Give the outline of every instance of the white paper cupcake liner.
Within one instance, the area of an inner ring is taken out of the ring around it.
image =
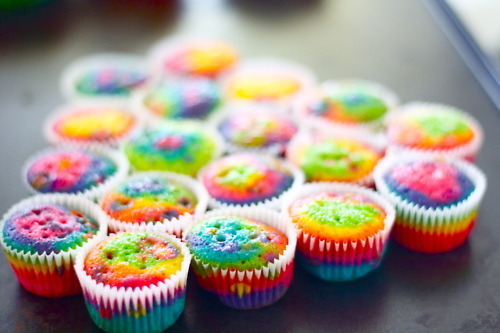
[[[105,68],[116,68],[116,66],[123,66],[120,68],[132,69],[149,75],[149,69],[145,58],[136,55],[119,53],[105,53],[101,54],[90,55],[76,60],[69,65],[64,71],[61,77],[60,84],[60,88],[65,98],[71,101],[80,101],[84,100],[91,101],[116,102],[122,103],[123,106],[127,106],[131,99],[131,95],[118,95],[116,96],[103,94],[89,95],[79,92],[76,88],[77,80],[84,74],[90,71],[99,70]],[[145,82],[134,90],[141,91],[147,87],[152,78],[147,78]]]
[[[191,259],[191,255],[183,242],[171,235],[161,234],[163,238],[167,239],[178,247],[184,257],[179,271],[165,280],[155,285],[134,288],[128,287],[112,287],[101,282],[98,283],[84,271],[84,261],[91,250],[107,237],[100,237],[92,240],[79,252],[76,258],[74,267],[87,303],[91,302],[99,308],[119,313],[116,322],[112,323],[103,318],[92,318],[98,326],[109,331],[122,331],[126,328],[131,331],[141,332],[146,331],[162,331],[172,324],[172,320],[162,323],[158,315],[166,315],[170,313],[153,313],[154,306],[175,302],[177,298],[184,298],[187,279]],[[175,320],[180,313],[176,313],[171,319]],[[181,312],[184,306],[182,301],[181,308],[176,310]],[[87,304],[88,309],[94,305]],[[158,325],[164,325],[159,330]],[[140,321],[141,313],[144,317]],[[124,325],[133,325],[128,327]]]
[[[208,191],[209,197],[208,206],[212,209],[227,209],[235,207],[264,208],[278,210],[282,199],[286,194],[302,186],[305,180],[304,174],[301,170],[285,160],[269,155],[258,155],[267,159],[277,159],[285,170],[289,171],[293,178],[292,185],[287,189],[276,196],[262,201],[251,203],[243,203],[239,204],[233,203],[227,203],[219,200],[211,196]],[[198,181],[205,186],[203,183],[203,176],[207,168],[212,164],[208,164],[203,168],[202,168],[198,174]]]
[[[183,231],[206,211],[208,203],[208,194],[205,188],[197,181],[191,177],[171,172],[163,171],[149,171],[145,172],[137,172],[131,175],[126,181],[135,178],[145,176],[161,177],[182,185],[194,193],[198,201],[194,214],[190,214],[186,213],[178,218],[166,219],[162,221],[152,222],[141,222],[137,223],[117,220],[109,217],[109,228],[110,232],[118,232],[122,231],[129,232],[144,232],[165,233],[174,235],[178,237],[182,236]],[[100,201],[100,206],[103,206],[104,195]]]
[[[129,171],[129,164],[124,155],[117,151],[112,149],[102,147],[84,148],[69,144],[53,148],[47,148],[36,153],[27,160],[24,165],[21,172],[22,182],[29,191],[34,194],[39,194],[43,193],[34,188],[28,181],[28,173],[31,166],[41,158],[49,156],[56,153],[77,151],[90,152],[110,159],[116,165],[116,172],[108,177],[104,182],[79,192],[71,193],[64,193],[70,195],[79,195],[87,197],[94,200],[114,186],[119,182],[125,178]]]
[[[393,142],[388,137],[388,142],[387,155],[398,155],[402,153],[419,154],[426,156],[430,156],[435,158],[440,157],[465,159],[473,162],[483,143],[483,131],[481,126],[478,121],[469,114],[459,109],[452,106],[442,104],[425,102],[411,102],[396,109],[394,114],[388,120],[388,126],[390,126],[391,121],[395,119],[399,116],[403,116],[408,113],[413,112],[418,113],[419,110],[426,110],[430,108],[436,108],[453,111],[458,113],[462,116],[473,131],[473,136],[472,141],[451,149],[425,149],[409,147]]]

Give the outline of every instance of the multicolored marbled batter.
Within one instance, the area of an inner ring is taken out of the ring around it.
[[[205,78],[188,78],[173,82],[165,82],[148,92],[143,99],[143,105],[151,112],[163,118],[172,119],[196,118],[200,119],[204,119],[220,105],[221,101],[219,88],[216,82]]]
[[[184,186],[177,182],[160,176],[146,175],[133,176],[105,195],[102,201],[102,208],[110,217],[116,220],[130,223],[153,222],[176,219],[185,214],[193,214],[197,204],[197,199],[195,195]]]
[[[303,170],[308,181],[324,181],[355,182],[362,179],[372,173],[375,166],[381,158],[381,154],[374,149],[358,141],[351,139],[347,139],[322,137],[318,137],[309,142],[305,142],[294,148],[294,151],[289,152],[288,159]]]
[[[413,163],[400,164],[394,165],[384,177],[386,183],[390,190],[407,202],[428,208],[448,207],[464,200],[471,194],[475,187],[471,180],[462,172],[452,165],[444,162],[411,162]]]
[[[278,146],[283,149],[297,131],[297,126],[286,117],[281,115],[263,112],[240,112],[230,115],[221,122],[218,127],[219,131],[224,138],[233,144],[244,147],[263,147]]]
[[[270,158],[266,159],[253,154],[237,154],[222,158],[212,163],[206,168],[201,176],[201,180],[211,197],[221,202],[231,204],[249,204],[263,202],[278,196],[290,188],[293,182],[293,176],[278,158]]]
[[[70,151],[50,152],[35,160],[28,168],[26,177],[28,182],[36,191],[44,193],[60,192],[69,193],[78,193],[94,187],[105,182],[111,175],[115,174],[117,167],[113,161],[106,157],[88,151],[78,150],[72,150]]]
[[[15,212],[7,218],[3,231],[4,240],[6,245],[16,250],[31,254],[56,253],[74,248],[80,246],[97,233],[98,229],[98,225],[92,218],[85,216],[80,212],[61,205],[55,205],[48,204],[44,205],[37,205]]]
[[[131,69],[116,67],[117,68],[110,67],[108,68],[101,68],[88,71],[76,78],[75,89],[78,93],[89,96],[131,96],[132,91],[143,85],[147,78],[147,73]]]
[[[459,112],[439,107],[417,108],[413,110],[405,112],[390,122],[387,131],[388,138],[391,142],[405,147],[430,150],[433,149],[452,149],[466,144],[472,141],[475,134],[468,120]]]
[[[131,287],[131,288],[155,285],[167,279],[179,271],[184,257],[181,253],[180,249],[173,243],[159,235],[148,233],[119,233],[109,237],[92,249],[84,260],[84,271],[97,282],[114,287]]]
[[[132,166],[137,170],[155,170],[172,171],[193,176],[216,155],[218,147],[217,143],[210,132],[206,131],[201,125],[176,123],[177,124],[162,125],[146,128],[139,132],[126,143],[124,150]]]
[[[283,233],[276,229],[254,220],[238,217],[213,217],[197,223],[188,233],[186,238],[187,244],[194,256],[202,261],[224,269],[236,269],[240,270],[255,269],[259,269],[274,261],[283,253],[288,243],[287,237]]]
[[[117,139],[122,137],[132,130],[136,123],[135,117],[122,109],[110,107],[85,107],[83,108],[78,108],[65,114],[59,116],[53,124],[51,129],[62,138],[81,141],[95,141],[99,142]]]
[[[228,94],[230,98],[242,99],[252,101],[276,101],[284,98],[291,97],[297,93],[302,89],[302,85],[299,80],[292,76],[281,75],[272,73],[258,73],[254,74],[246,73],[235,77],[228,83]]]
[[[236,51],[231,46],[221,42],[215,42],[204,41],[206,42],[189,43],[178,47],[165,57],[163,61],[164,68],[170,72],[177,75],[198,76],[215,78],[235,64],[239,57]]]

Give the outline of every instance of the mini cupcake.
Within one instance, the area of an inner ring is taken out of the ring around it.
[[[384,120],[393,108],[398,105],[399,101],[395,93],[383,86],[374,82],[362,80],[338,80],[323,82],[316,92],[304,97],[297,105],[296,111],[299,117],[315,125],[328,129],[332,129],[341,128],[368,133],[382,130]]]
[[[156,44],[150,53],[154,72],[167,77],[182,77],[191,76],[211,78],[213,79],[218,77],[233,67],[239,58],[238,52],[230,45],[221,41],[205,39],[189,39],[167,39]]]
[[[125,231],[146,231],[165,232],[180,237],[183,231],[192,220],[193,216],[199,216],[205,212],[209,195],[200,183],[189,177],[169,172],[151,172],[139,172],[132,175],[105,194],[101,200],[101,207],[111,219],[109,223],[110,232]]]
[[[212,119],[221,135],[225,140],[227,144],[227,149],[231,152],[240,152],[242,151],[260,153],[269,153],[275,155],[280,155],[285,153],[286,146],[297,131],[297,125],[290,118],[276,111],[276,109],[257,105],[234,104],[227,106],[227,109]]]
[[[69,65],[63,74],[61,80],[61,89],[65,97],[69,100],[109,100],[127,102],[131,96],[133,92],[143,89],[150,79],[145,60],[138,56],[123,54],[99,54],[79,59]]]
[[[312,72],[303,66],[283,60],[273,59],[256,59],[244,63],[238,66],[224,77],[222,85],[225,95],[228,100],[248,102],[254,102],[272,105],[288,111],[301,95],[310,91],[314,86],[316,82],[316,78]]]
[[[107,231],[107,219],[102,211],[88,199],[58,194],[35,196],[24,200],[12,207],[6,214],[0,224],[0,241],[20,284],[31,293],[47,297],[59,297],[77,294],[81,290],[73,268],[74,258],[78,250],[90,239],[97,235],[104,235]]]
[[[123,155],[111,150],[105,149],[87,149],[67,147],[65,148],[54,148],[44,150],[36,154],[25,163],[22,173],[23,180],[29,190],[35,193],[58,193],[81,194],[90,198],[95,198],[118,181],[127,175],[129,167],[128,162]]]
[[[222,141],[217,133],[210,128],[204,127],[201,123],[191,122],[175,122],[166,122],[147,127],[138,132],[124,145],[123,149],[131,164],[138,171],[156,170],[163,171],[170,171],[193,176],[205,165],[222,153]]]
[[[188,246],[193,256],[193,270],[200,285],[205,289],[217,295],[223,304],[236,309],[254,309],[267,306],[277,301],[284,295],[290,284],[293,276],[294,258],[296,243],[296,231],[289,219],[276,212],[264,209],[246,208],[231,208],[233,209],[217,210],[208,214],[188,231],[185,238]]]
[[[82,287],[85,301],[91,318],[98,327],[108,332],[161,332],[171,326],[178,318],[184,309],[186,284],[191,257],[185,245],[173,236],[149,233],[120,233],[93,241],[80,252],[76,260],[75,269]]]
[[[373,185],[373,178],[372,174],[375,166],[382,157],[382,153],[376,148],[370,144],[359,139],[348,137],[339,137],[321,134],[310,135],[306,133],[301,133],[295,137],[290,143],[287,149],[287,159],[293,164],[303,170],[307,181],[312,182],[326,181],[331,182],[347,182],[369,187]]]
[[[433,156],[456,157],[473,161],[482,144],[482,130],[478,122],[465,112],[450,106],[428,103],[415,102],[403,106],[398,114],[389,121],[387,130],[388,144],[388,152],[393,153],[407,152],[416,153],[422,153]]]
[[[168,81],[164,81],[141,94],[137,95],[136,103],[146,116],[153,121],[160,119],[205,119],[218,108],[221,103],[220,89],[217,83],[210,79],[194,77]]]
[[[292,193],[286,198],[283,209],[297,226],[299,230],[297,249],[298,255],[304,267],[315,276],[328,281],[346,281],[356,279],[364,276],[378,267],[382,259],[395,216],[394,208],[376,192],[356,185],[336,183],[317,183],[305,185],[298,191]]]
[[[49,117],[45,124],[45,137],[50,143],[57,144],[70,144],[88,147],[115,147],[129,136],[140,124],[139,119],[126,108],[114,103],[93,102],[89,103],[70,104],[58,110]]]
[[[199,175],[200,180],[207,190],[210,196],[209,205],[213,208],[235,206],[259,206],[271,208],[278,208],[281,197],[287,192],[300,186],[303,182],[303,176],[301,172],[284,161],[275,157],[241,153],[227,156],[215,161],[202,170]]]
[[[452,250],[465,242],[475,222],[477,211],[486,189],[486,180],[484,174],[472,164],[463,161],[452,159],[441,160],[431,157],[402,155],[384,158],[375,170],[375,180],[378,191],[396,207],[397,216],[393,236],[394,240],[411,250],[429,253],[437,253]]]

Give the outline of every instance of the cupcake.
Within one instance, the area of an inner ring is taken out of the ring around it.
[[[129,141],[125,143],[123,149],[131,164],[135,170],[142,171],[152,170],[171,171],[194,176],[202,167],[221,154],[222,150],[222,142],[218,134],[200,123],[192,122],[175,122],[171,121],[157,124],[143,129],[137,132]]]
[[[233,67],[239,58],[237,51],[230,45],[221,41],[205,39],[189,39],[167,39],[158,43],[152,48],[151,55],[151,60],[155,73],[160,73],[164,76],[183,77],[190,76],[212,78],[216,78]]]
[[[151,121],[162,119],[205,119],[217,109],[221,103],[220,89],[217,83],[210,79],[194,77],[168,81],[164,81],[152,87],[143,93],[137,96],[136,104]]]
[[[110,150],[104,149],[88,149],[65,147],[67,148],[47,149],[36,154],[27,161],[23,168],[22,175],[23,179],[29,190],[35,193],[57,193],[80,194],[94,198],[125,176],[128,172],[128,162],[122,155]]]
[[[455,157],[462,158],[473,161],[482,144],[482,130],[477,121],[463,111],[450,106],[428,103],[415,102],[403,106],[398,114],[389,121],[387,129],[388,149],[389,153],[398,153],[402,152],[421,153],[434,156]]]
[[[381,158],[382,154],[379,150],[370,144],[359,139],[346,136],[342,137],[320,134],[311,135],[303,133],[296,136],[290,143],[287,149],[287,159],[294,165],[300,168],[304,173],[307,181],[312,182],[328,181],[329,182],[347,182],[369,187],[373,185],[373,169]]]
[[[244,63],[238,66],[232,71],[225,76],[222,83],[224,92],[228,100],[233,101],[253,102],[271,105],[278,107],[285,111],[289,111],[293,105],[301,95],[310,91],[316,83],[316,79],[313,73],[306,68],[288,61],[275,59],[255,59]]]
[[[293,275],[293,261],[296,244],[296,233],[295,229],[288,219],[279,213],[265,209],[247,208],[231,208],[233,209],[217,210],[208,214],[188,231],[185,237],[187,245],[193,255],[193,270],[200,285],[205,289],[217,295],[221,302],[230,307],[238,309],[254,309],[267,306],[277,301],[283,296],[291,282]]]
[[[82,287],[87,309],[94,323],[100,328],[108,332],[161,332],[171,326],[181,314],[184,308],[187,276],[191,257],[185,245],[173,236],[150,233],[119,233],[92,242],[81,251],[76,260],[75,269]]]
[[[303,176],[301,172],[284,161],[275,157],[241,153],[227,156],[215,161],[202,170],[199,175],[200,180],[207,190],[210,196],[209,205],[213,208],[236,206],[259,206],[271,208],[278,208],[281,197],[290,190],[299,186],[303,183]]]
[[[57,144],[66,143],[88,147],[115,147],[132,133],[134,129],[140,125],[138,118],[126,108],[122,107],[115,103],[92,102],[67,105],[54,113],[49,117],[45,125],[45,136],[50,143]]]
[[[204,213],[206,209],[208,198],[206,191],[199,183],[190,177],[168,172],[139,172],[132,175],[103,195],[100,205],[110,218],[109,226],[110,232],[125,231],[147,231],[164,232],[180,236],[193,217]]]
[[[223,138],[227,144],[227,149],[231,152],[240,152],[242,151],[260,153],[269,153],[275,155],[280,155],[284,153],[288,143],[298,130],[297,125],[289,117],[278,112],[273,108],[265,107],[257,105],[233,104],[212,120]]]
[[[24,200],[12,207],[6,214],[0,224],[0,240],[10,264],[20,284],[28,291],[37,295],[48,297],[60,297],[77,294],[81,290],[73,268],[75,254],[84,244],[97,235],[104,235],[107,230],[107,220],[102,211],[88,199],[58,194],[36,195]]]
[[[68,100],[107,100],[120,101],[124,102],[128,101],[134,91],[143,90],[150,78],[148,72],[144,59],[138,56],[123,54],[99,54],[79,59],[70,64],[63,74],[61,80],[61,88],[64,95]]]
[[[401,155],[396,157],[387,157],[378,165],[375,171],[375,180],[378,191],[396,207],[397,216],[393,236],[395,241],[408,248],[415,251],[430,253],[437,253],[452,250],[466,241],[475,222],[478,208],[486,188],[486,180],[484,174],[472,164],[454,159],[438,159],[431,157]]]
[[[305,185],[299,190],[290,194],[283,205],[283,209],[297,226],[299,231],[297,247],[298,257],[307,271],[320,278],[329,281],[346,281],[360,278],[371,272],[380,265],[394,220],[395,216],[394,208],[376,192],[356,185],[336,183],[317,183]]]
[[[307,96],[297,104],[296,111],[299,117],[317,126],[327,129],[332,129],[341,128],[353,131],[360,131],[366,133],[382,130],[384,120],[393,108],[399,104],[398,97],[389,89],[377,83],[363,80],[337,80],[335,81],[327,81],[321,84],[317,91]]]

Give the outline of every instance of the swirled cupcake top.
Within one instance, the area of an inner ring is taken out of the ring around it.
[[[297,200],[289,207],[289,213],[292,219],[304,233],[318,237],[329,241],[342,242],[362,240],[374,235],[384,229],[384,222],[386,215],[383,209],[364,196],[356,193],[340,194],[325,192],[321,192]]]
[[[263,73],[243,73],[232,78],[228,85],[228,93],[230,98],[242,99],[252,101],[276,101],[284,98],[291,97],[297,93],[302,89],[302,85],[300,81],[292,75],[288,75],[275,73]]]
[[[106,194],[102,201],[102,209],[112,218],[121,221],[132,223],[165,221],[166,220],[176,219],[183,214],[193,214],[197,204],[197,199],[194,193],[178,182],[158,175],[149,175],[146,174],[133,176],[117,186],[116,188]]]
[[[459,112],[439,106],[434,106],[420,108],[416,107],[406,112],[401,113],[398,117],[389,122],[387,135],[391,142],[407,147],[421,149],[451,149],[468,143],[474,138],[474,132],[467,118]]]
[[[303,142],[295,148],[288,156],[291,162],[298,166],[303,170],[308,181],[327,181],[354,182],[362,179],[372,173],[373,169],[382,156],[373,148],[354,139],[349,139],[325,137],[318,137],[313,140]]]
[[[244,147],[267,147],[276,145],[284,148],[293,135],[297,132],[297,128],[295,124],[286,117],[278,114],[263,112],[247,112],[234,113],[228,116],[220,122],[218,128],[223,137],[230,142],[236,145]]]
[[[143,100],[143,104],[149,111],[158,116],[169,119],[175,119],[194,118],[203,119],[218,107],[221,101],[219,88],[215,81],[202,78],[188,78],[174,82],[164,82],[147,93]]]
[[[268,199],[277,197],[290,188],[293,182],[293,176],[278,158],[263,158],[256,155],[248,154],[235,154],[220,159],[212,163],[204,170],[201,176],[201,181],[206,188],[210,196],[221,202],[232,204],[249,204],[263,202]]]
[[[111,287],[126,288],[145,287],[157,284],[169,278],[180,270],[184,257],[177,245],[160,235],[149,233],[118,233],[107,238],[90,251],[84,261],[84,271],[95,281]]]
[[[85,243],[97,233],[98,229],[97,222],[77,210],[62,205],[48,204],[40,204],[14,211],[6,220],[3,231],[3,235],[5,244],[16,250],[31,254],[56,253],[78,247]]]
[[[386,183],[390,190],[404,200],[419,206],[436,208],[450,206],[458,203],[464,200],[471,194],[475,187],[470,178],[456,167],[446,162],[427,162],[422,161],[416,162],[402,163],[392,166],[384,177]]]
[[[210,132],[206,131],[201,125],[195,124],[190,124],[177,123],[175,124],[163,125],[146,128],[139,132],[128,141],[125,145],[125,152],[132,166],[137,170],[163,170],[176,172],[195,176],[199,169],[209,162],[217,152],[217,143]]]
[[[214,266],[224,269],[236,269],[240,270],[255,269],[260,269],[273,262],[283,253],[288,243],[288,239],[283,233],[276,229],[257,221],[240,217],[214,217],[202,221],[198,223],[188,232],[186,240],[191,253],[197,258]]]
[[[89,96],[129,96],[135,88],[136,89],[145,83],[147,76],[145,72],[137,70],[125,68],[108,66],[85,71],[81,75],[76,78],[75,84],[75,89],[78,93]]]
[[[116,139],[124,136],[135,126],[136,122],[135,117],[120,108],[110,107],[81,107],[73,110],[64,114],[59,115],[52,126],[52,130],[61,137],[63,138],[81,141],[95,141],[99,142]]]
[[[112,175],[116,173],[117,167],[109,158],[92,152],[80,150],[70,150],[66,151],[59,151],[49,152],[36,159],[28,168],[26,177],[29,184],[36,190],[43,193],[61,192],[68,193],[78,193],[90,189],[103,183]]]

